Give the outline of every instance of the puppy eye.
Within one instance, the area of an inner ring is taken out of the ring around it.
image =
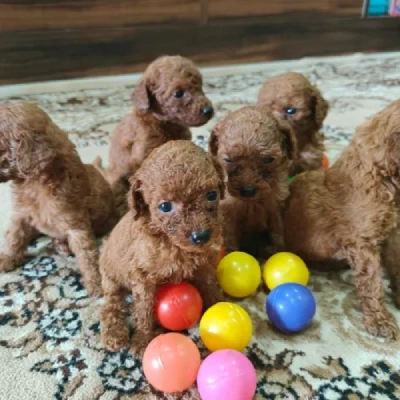
[[[263,161],[265,165],[266,164],[269,164],[275,161],[275,158],[273,157],[265,157]]]
[[[293,108],[289,108],[285,109],[285,113],[289,115],[293,115],[296,114],[297,110],[298,109],[291,107]]]
[[[216,191],[212,191],[212,192],[207,193],[207,199],[209,202],[213,202],[217,200],[218,196],[218,193]]]
[[[224,157],[224,161],[227,163],[232,163],[232,160],[230,158],[226,157]]]
[[[182,98],[184,95],[184,91],[182,90],[178,90],[174,92],[173,96],[178,99]]]
[[[173,204],[170,202],[163,202],[158,205],[158,209],[163,213],[170,213],[173,209]]]

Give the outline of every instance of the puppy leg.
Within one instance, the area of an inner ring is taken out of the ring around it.
[[[394,231],[388,239],[383,247],[382,256],[384,266],[387,270],[389,277],[393,294],[394,302],[399,309],[400,307],[400,231]]]
[[[219,286],[216,278],[215,269],[206,269],[201,270],[197,271],[196,276],[192,283],[198,290],[202,298],[204,311],[205,311],[209,308],[215,304],[224,300],[223,295]]]
[[[276,253],[284,250],[283,229],[283,222],[280,209],[270,214],[268,223],[272,244],[270,245],[264,244],[263,248],[261,248],[259,252],[261,257],[268,258]]]
[[[115,208],[119,218],[122,218],[128,211],[127,194],[129,190],[129,183],[125,178],[120,178],[111,184],[111,187],[114,199]]]
[[[239,250],[239,232],[241,232],[236,229],[236,224],[231,220],[227,218],[224,218],[223,235],[223,246],[226,253],[227,254],[231,252]]]
[[[152,339],[157,336],[157,332],[155,328],[156,322],[154,311],[154,304],[156,292],[156,286],[148,282],[145,283],[141,282],[136,282],[132,292],[133,296],[132,317],[134,324],[134,334],[131,349],[132,353],[139,357],[143,355],[144,350]]]
[[[94,235],[91,230],[89,223],[78,227],[71,228],[67,230],[68,242],[70,248],[76,257],[82,274],[85,286],[89,294],[93,295],[94,297],[98,297],[102,294],[99,270],[98,265],[99,253]]]
[[[66,240],[52,238],[52,246],[55,252],[59,254],[59,255],[68,256],[72,254],[72,253],[68,245],[68,241]]]
[[[283,247],[283,221],[281,213],[281,209],[277,209],[275,213],[273,213],[270,217],[270,229],[273,241],[274,246],[278,249],[281,250]]]
[[[115,282],[103,274],[102,279],[102,283],[105,299],[105,303],[101,310],[100,318],[102,329],[102,342],[105,348],[110,351],[117,351],[126,346],[129,342],[129,331],[126,319],[128,308],[126,303],[123,289]]]
[[[377,248],[369,245],[361,246],[357,249],[348,249],[347,253],[348,261],[354,272],[356,288],[357,293],[364,316],[363,318],[366,329],[371,335],[386,337],[390,339],[395,339],[397,334],[398,328],[395,319],[388,311],[384,303],[384,294],[383,283],[381,275],[380,253]]]
[[[6,244],[4,253],[0,253],[0,272],[2,271],[6,272],[15,269],[24,259],[24,253],[31,240],[35,238],[37,234],[36,229],[31,226],[28,221],[15,215],[14,214],[9,228],[6,233],[5,240]]]

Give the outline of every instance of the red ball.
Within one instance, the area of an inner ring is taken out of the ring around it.
[[[169,330],[174,331],[181,331],[186,330],[194,326],[199,320],[202,313],[203,303],[199,291],[192,285],[186,282],[182,282],[178,284],[167,284],[160,287],[156,295],[155,306],[155,314],[160,325]]]

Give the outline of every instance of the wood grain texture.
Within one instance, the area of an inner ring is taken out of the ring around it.
[[[300,11],[308,11],[312,12],[317,11],[329,11],[334,15],[347,15],[360,16],[363,4],[363,0],[234,0],[208,0],[208,19],[233,17],[256,16],[262,16]]]
[[[200,0],[56,0],[41,0],[37,1],[29,0],[0,0],[0,31],[14,31],[19,32],[23,30],[57,29],[68,28],[122,26],[126,25],[183,21],[199,21],[201,17],[201,5]]]
[[[363,0],[331,0],[331,7],[332,11],[339,15],[348,15],[361,16],[362,12],[363,4]]]
[[[314,11],[278,14],[262,17],[240,18],[213,20],[207,24],[182,22],[174,24],[161,24],[119,27],[80,28],[72,30],[56,29],[45,31],[14,32],[11,36],[8,32],[0,32],[0,83],[22,82],[125,73],[139,71],[156,57],[163,54],[181,54],[192,58],[201,65],[211,65],[283,59],[294,59],[307,56],[332,55],[365,51],[392,51],[400,49],[400,19],[374,19],[364,20],[357,16],[338,16],[331,13]]]
[[[255,16],[262,16],[307,10],[312,12],[315,11],[328,11],[331,7],[331,0],[250,0],[209,0],[208,7],[208,16],[210,20],[216,18],[238,17]]]

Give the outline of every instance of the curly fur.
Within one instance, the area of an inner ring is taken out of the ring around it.
[[[395,338],[398,330],[394,318],[387,310],[384,303],[384,292],[381,275],[381,260],[387,265],[398,306],[400,297],[399,289],[400,275],[398,260],[399,249],[397,200],[399,195],[400,171],[400,100],[397,100],[356,130],[353,140],[340,157],[330,169],[307,172],[296,177],[291,187],[291,193],[284,221],[286,248],[310,261],[343,260],[349,264],[354,273],[357,293],[363,313],[366,330],[373,335]]]
[[[242,250],[260,257],[268,256],[271,251],[271,246],[267,246],[267,241],[272,238],[273,249],[277,250],[282,247],[283,227],[281,213],[284,202],[289,193],[288,186],[288,172],[290,161],[296,156],[296,143],[294,134],[288,124],[275,118],[271,112],[261,106],[246,106],[232,113],[216,125],[212,131],[209,142],[209,152],[218,157],[226,172],[226,183],[228,194],[221,205],[224,218],[224,244],[227,251]],[[247,191],[250,187],[255,190],[254,196],[249,197]]]
[[[320,130],[329,108],[327,101],[323,98],[320,92],[316,86],[311,84],[306,77],[298,73],[292,72],[288,72],[274,77],[266,81],[263,85],[258,96],[258,104],[264,105],[271,109],[276,117],[288,121],[294,129],[298,145],[299,155],[290,168],[290,177],[305,171],[321,168],[323,164],[324,138]],[[291,108],[296,109],[295,114],[291,115],[286,111]]]
[[[94,166],[83,164],[78,155],[75,146],[69,141],[68,136],[53,123],[47,114],[36,105],[24,102],[17,102],[7,105],[0,105],[0,182],[12,181],[12,193],[13,203],[12,220],[6,235],[6,248],[0,255],[0,271],[9,271],[17,267],[24,260],[24,252],[30,241],[41,233],[49,236],[62,244],[67,242],[78,260],[86,287],[91,294],[99,295],[101,288],[98,267],[98,251],[94,236],[105,234],[116,224],[117,220],[110,186]]]
[[[132,315],[135,332],[131,349],[135,354],[141,354],[149,342],[157,333],[154,314],[154,299],[157,288],[164,283],[188,281],[195,285],[203,298],[204,307],[207,308],[222,298],[216,279],[215,269],[222,242],[222,224],[219,207],[219,199],[224,196],[223,173],[221,166],[204,151],[191,142],[178,140],[169,142],[154,150],[131,179],[131,186],[128,197],[130,210],[121,220],[112,232],[105,246],[100,259],[100,267],[106,303],[101,311],[102,335],[103,344],[108,350],[115,351],[129,343],[129,330],[126,322],[127,306],[124,297],[128,290],[133,296]],[[190,241],[191,233],[200,230],[209,230],[211,235],[207,243],[195,245]],[[164,213],[159,210],[159,204],[167,201],[173,203],[172,212]],[[214,192],[216,199],[208,202],[207,196],[210,192]]]
[[[201,74],[193,63],[188,59],[178,56],[162,56],[149,65],[133,91],[132,96],[134,110],[120,122],[112,134],[109,158],[109,167],[106,172],[105,176],[112,186],[122,215],[127,211],[125,197],[129,187],[128,179],[135,172],[152,150],[170,140],[191,139],[191,133],[188,127],[204,125],[213,115],[212,104],[205,95],[202,88],[203,83]],[[183,96],[179,99],[173,95],[178,91],[183,91]],[[203,113],[208,108],[209,113]]]

